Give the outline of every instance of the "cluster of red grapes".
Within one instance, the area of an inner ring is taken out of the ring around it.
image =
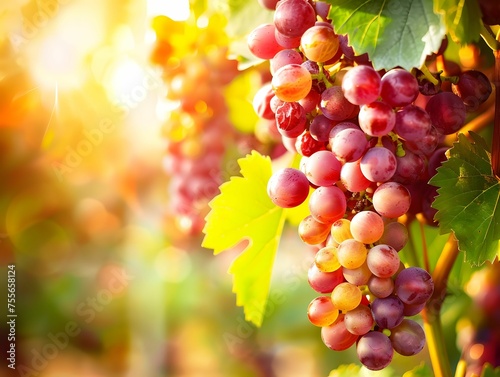
[[[449,90],[444,90],[420,71],[409,72],[398,67],[385,71],[375,71],[366,54],[357,56],[348,44],[347,36],[337,35],[328,17],[329,5],[320,1],[295,0],[259,1],[263,6],[274,10],[274,23],[259,26],[248,35],[248,46],[253,55],[269,61],[272,80],[263,86],[255,99],[260,117],[274,120],[286,149],[303,156],[299,168],[285,168],[275,172],[268,182],[268,195],[275,204],[284,208],[296,207],[308,199],[309,214],[299,225],[298,232],[301,239],[318,250],[308,274],[309,285],[322,295],[310,302],[308,316],[313,325],[320,326],[323,343],[333,350],[344,350],[355,344],[360,362],[371,370],[381,370],[391,363],[394,351],[407,356],[417,354],[425,346],[425,334],[419,323],[406,317],[420,313],[434,292],[434,284],[429,272],[417,267],[405,267],[398,254],[408,241],[408,230],[398,219],[412,211],[421,212],[432,222],[431,196],[433,188],[426,183],[444,159],[446,148],[439,147],[444,135],[455,133],[464,125],[468,109],[475,109],[489,97],[491,86],[485,75],[477,71],[465,71],[455,79]],[[429,205],[414,203],[418,198]]]
[[[196,236],[201,234],[209,208],[207,203],[220,192],[218,188],[228,177],[237,173],[228,162],[262,146],[253,134],[238,132],[230,121],[224,91],[227,86],[239,73],[236,60],[227,58],[227,45],[220,24],[221,20],[215,15],[210,19],[207,28],[197,28],[196,19],[190,19],[184,22],[176,22],[164,16],[158,16],[153,21],[153,28],[156,34],[156,40],[151,52],[150,61],[162,68],[166,99],[173,107],[169,111],[163,126],[163,135],[166,145],[163,167],[169,178],[168,191],[170,203],[168,207],[167,220],[176,226],[168,226],[168,231],[173,237]]]

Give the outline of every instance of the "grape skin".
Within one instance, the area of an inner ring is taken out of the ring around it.
[[[360,338],[357,345],[356,349],[358,357],[362,364],[367,368],[374,371],[383,369],[389,365],[392,360],[394,352],[390,339],[383,333],[375,331],[371,331]]]
[[[298,101],[306,97],[312,87],[312,77],[308,70],[299,64],[287,64],[276,71],[271,81],[274,92],[277,97],[283,101],[290,102]]]
[[[372,67],[365,65],[358,65],[347,71],[342,80],[342,91],[349,102],[356,105],[364,105],[375,101],[379,97],[381,88],[381,79],[378,73]]]
[[[425,347],[425,334],[419,323],[409,319],[403,319],[403,321],[396,327],[391,330],[390,340],[395,351],[404,356],[411,356],[420,352]]]
[[[434,291],[434,285],[431,275],[425,270],[418,267],[409,267],[399,273],[395,281],[395,291],[397,295],[405,304],[412,305],[418,305],[426,303],[427,301],[432,295]]]
[[[283,168],[273,174],[268,182],[267,189],[268,196],[270,197],[274,204],[283,208],[290,208],[298,206],[305,201],[309,193],[309,182],[304,173],[299,170],[291,168]]]

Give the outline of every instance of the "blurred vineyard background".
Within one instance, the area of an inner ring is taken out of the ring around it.
[[[201,246],[203,219],[218,185],[239,172],[236,160],[254,149],[277,157],[283,152],[268,123],[257,118],[252,109],[252,98],[260,86],[269,79],[269,69],[260,66],[239,73],[236,61],[227,58],[229,39],[225,32],[228,2],[179,1],[13,0],[0,4],[0,258],[5,277],[8,263],[17,265],[16,312],[17,375],[47,377],[174,376],[178,377],[213,376],[325,376],[338,365],[357,361],[352,350],[334,354],[323,346],[317,330],[307,322],[306,307],[316,295],[308,286],[306,277],[311,258],[293,229],[285,231],[273,277],[270,305],[261,330],[245,322],[241,308],[236,307],[227,268],[238,249],[216,256]],[[454,362],[460,357],[455,331],[468,325],[459,321],[471,301],[463,292],[455,292],[444,320]],[[414,359],[396,358],[393,369],[405,370],[429,359],[426,350]],[[2,351],[8,347],[6,322],[2,320]],[[432,233],[438,248],[446,241]],[[3,360],[0,375],[8,371]],[[7,297],[3,283],[0,297]]]

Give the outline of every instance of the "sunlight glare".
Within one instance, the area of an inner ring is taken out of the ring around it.
[[[152,17],[160,15],[165,15],[175,21],[184,21],[188,18],[190,13],[189,4],[189,0],[166,1],[164,0],[147,0],[147,12],[149,17]]]

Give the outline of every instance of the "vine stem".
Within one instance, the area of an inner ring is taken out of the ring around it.
[[[422,316],[424,323],[424,328],[428,342],[429,352],[435,377],[452,377],[451,367],[448,358],[440,314],[442,304],[446,295],[447,283],[449,275],[457,258],[459,253],[457,241],[453,233],[451,233],[442,251],[432,275],[434,283],[434,290],[433,294],[422,312]]]
[[[500,50],[494,50],[495,60],[495,65],[493,83],[495,87],[495,105],[494,126],[492,142],[492,170],[494,175],[500,180]]]
[[[493,52],[495,60],[495,65],[494,69],[493,82],[495,89],[495,105],[494,126],[492,142],[492,156],[491,154],[492,171],[498,180],[500,180],[500,95],[499,91],[500,87],[500,48],[499,35],[495,36],[490,27],[482,23],[481,26],[481,36]]]

